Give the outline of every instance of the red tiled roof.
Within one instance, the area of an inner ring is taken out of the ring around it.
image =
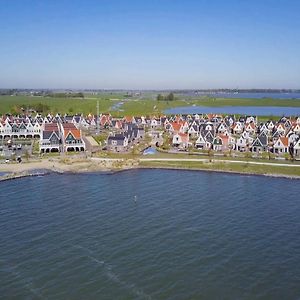
[[[171,124],[173,129],[175,130],[173,131],[179,131],[182,125],[181,123],[175,122],[171,122],[173,123],[169,123]]]
[[[249,126],[253,129],[255,129],[255,125],[252,121],[251,123],[246,124],[246,126]]]
[[[66,123],[62,124],[64,131],[64,137],[66,138],[70,132],[74,137],[76,139],[81,139],[81,134],[79,129],[77,129],[73,123]]]
[[[77,129],[73,130],[75,129],[70,130],[66,131],[64,137],[65,135],[65,139],[67,137],[70,132],[74,137],[74,138],[78,140],[81,139],[81,135],[79,130]]]
[[[178,134],[181,138],[183,142],[188,142],[189,140],[189,135],[186,133],[178,133]]]
[[[124,118],[127,123],[131,123],[133,121],[133,117],[131,116],[125,116]]]
[[[280,137],[281,142],[282,142],[285,147],[288,147],[288,138],[286,137]]]
[[[229,137],[227,135],[219,134],[218,137],[222,139],[223,143],[224,144],[228,144],[229,140]]]
[[[44,126],[44,130],[47,131],[56,131],[58,130],[58,126],[57,123],[45,123]]]
[[[109,123],[109,116],[107,115],[102,115],[100,118],[100,124],[103,126],[108,123]]]

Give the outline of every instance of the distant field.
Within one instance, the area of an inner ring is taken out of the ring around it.
[[[197,105],[218,107],[227,106],[279,106],[300,107],[300,100],[294,99],[254,99],[232,98],[218,98],[200,97],[197,99],[177,100],[169,102],[163,101],[157,102],[159,101],[154,100],[155,95],[151,94],[146,94],[141,97],[133,97],[128,100],[120,107],[121,111],[114,111],[110,109],[117,103],[126,99],[123,94],[119,93],[114,94],[88,95],[83,99],[79,98],[57,98],[43,97],[21,96],[0,96],[0,114],[11,113],[15,111],[18,106],[26,106],[23,108],[28,108],[39,103],[49,106],[49,112],[54,113],[58,112],[71,114],[82,113],[86,114],[91,113],[95,114],[97,101],[98,99],[100,112],[111,112],[114,116],[133,115],[143,115],[148,114],[153,115],[161,113],[167,109],[182,106]]]
[[[115,101],[109,100],[109,98],[107,97],[96,98],[88,97],[84,99],[78,98],[59,98],[41,97],[19,96],[0,96],[0,112],[1,114],[13,112],[16,107],[21,105],[28,109],[32,105],[40,103],[48,105],[50,109],[50,112],[54,113],[58,112],[64,114],[64,113],[73,114],[78,113],[82,113],[86,114],[91,113],[95,114],[96,110],[97,100],[99,100],[99,107],[100,111],[108,111]]]

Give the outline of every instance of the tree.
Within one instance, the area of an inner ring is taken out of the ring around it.
[[[36,112],[41,113],[45,113],[49,111],[50,109],[50,107],[46,104],[41,103],[37,103],[37,104],[32,105],[32,110],[33,108]]]
[[[161,95],[163,94],[158,94],[157,97],[157,101],[171,101],[175,100],[175,97],[173,93],[172,92],[167,95],[165,96]]]
[[[163,95],[159,94],[157,96],[157,101],[163,101],[164,99]]]
[[[169,101],[174,101],[175,99],[175,97],[173,93],[172,92],[168,94],[166,98],[168,102]]]

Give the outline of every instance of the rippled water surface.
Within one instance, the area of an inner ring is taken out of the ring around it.
[[[138,170],[114,174],[52,175],[0,182],[0,299],[300,299],[300,182],[296,180],[187,171],[155,170]]]
[[[300,116],[300,107],[285,107],[263,106],[265,107],[257,106],[229,106],[217,107],[195,106],[185,106],[183,107],[177,107],[171,108],[166,110],[165,113],[170,114],[205,114],[209,113],[226,114],[235,114],[248,115],[265,116],[269,116],[271,115],[280,117],[281,116]],[[299,102],[300,104],[300,99]]]

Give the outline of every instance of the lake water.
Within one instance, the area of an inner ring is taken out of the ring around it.
[[[0,294],[2,299],[182,299],[299,299],[300,291],[300,185],[298,180],[250,176],[231,175],[191,171],[151,170],[134,170],[113,174],[52,175],[9,181],[0,183]]]
[[[200,93],[196,96],[207,96],[206,95],[217,98],[243,98],[260,99],[264,98],[285,99],[300,99],[300,93],[257,93],[251,92],[253,93]],[[182,95],[195,96],[197,95],[193,92],[189,92]]]
[[[230,106],[218,107],[196,106],[187,106],[185,107],[178,107],[169,109],[164,111],[167,114],[191,114],[212,113],[235,114],[265,116],[271,115],[276,116],[300,116],[300,107],[273,107],[267,106],[263,107],[255,106]]]

